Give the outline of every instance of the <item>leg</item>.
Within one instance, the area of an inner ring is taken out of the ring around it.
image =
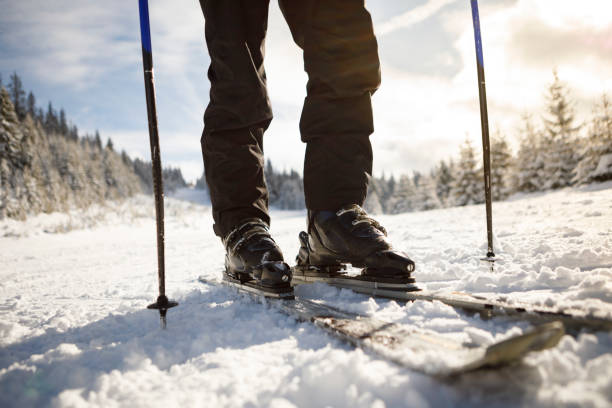
[[[205,19],[206,40],[211,61],[208,74],[211,83],[210,100],[204,116],[205,126],[201,140],[206,177],[210,192],[216,233],[223,238],[231,229],[246,218],[259,218],[269,224],[268,197],[263,170],[263,135],[272,118],[272,112],[266,88],[266,77],[263,64],[269,0],[200,0]]]
[[[335,210],[347,204],[363,204],[367,192],[368,180],[372,170],[372,152],[369,137],[374,130],[370,97],[380,85],[380,72],[377,45],[372,26],[371,18],[362,0],[280,0],[280,6],[291,29],[295,41],[304,51],[305,69],[309,77],[305,102],[300,123],[302,140],[307,143],[304,171],[304,182],[307,208],[311,210]]]
[[[308,231],[300,234],[300,248],[294,274],[294,281],[309,281],[329,278],[365,281],[397,289],[410,290],[413,280],[410,276],[415,264],[404,252],[394,250],[386,238],[386,230],[360,207],[366,197],[368,181],[372,168],[372,153],[369,137],[374,130],[370,97],[380,84],[380,72],[377,45],[370,16],[364,6],[364,0],[279,0],[295,40],[304,49],[305,69],[309,76],[306,98],[300,124],[302,139],[307,145],[304,172],[304,178],[307,206],[309,210]],[[340,272],[344,264],[364,268],[360,277],[348,277]]]

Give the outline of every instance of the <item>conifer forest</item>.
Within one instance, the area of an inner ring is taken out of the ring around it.
[[[64,109],[57,110],[50,101],[45,109],[39,106],[33,92],[26,93],[19,75],[13,72],[5,85],[0,81],[0,217],[24,219],[30,213],[62,211],[74,206],[83,207],[109,199],[121,199],[140,192],[152,193],[151,162],[128,156],[125,151],[117,152],[110,137],[104,143],[98,131],[93,134],[80,134],[77,126],[68,119]],[[541,111],[523,115],[521,130],[512,136],[495,131],[491,143],[492,181],[493,199],[499,201],[517,193],[551,190],[612,179],[612,103],[606,94],[594,102],[591,117],[576,118],[570,87],[553,72],[553,79],[544,90],[544,105]],[[466,138],[456,156],[439,162],[430,172],[372,177],[365,206],[368,212],[392,214],[482,203],[484,199],[481,162],[481,149]],[[301,175],[296,170],[280,171],[267,160],[265,172],[271,206],[281,209],[304,209],[304,193]],[[164,189],[168,192],[187,185],[179,168],[163,168]],[[205,175],[195,182],[195,188],[206,190]]]

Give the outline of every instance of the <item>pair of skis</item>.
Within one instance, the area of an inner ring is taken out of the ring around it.
[[[527,353],[547,349],[555,346],[564,334],[564,325],[559,322],[551,322],[536,326],[521,334],[487,346],[472,345],[454,341],[436,332],[402,324],[385,322],[378,319],[341,310],[293,295],[280,294],[274,297],[265,297],[257,288],[226,277],[222,283],[250,295],[254,300],[267,303],[271,307],[300,321],[308,321],[335,337],[347,342],[353,346],[368,350],[385,359],[396,363],[404,367],[430,375],[444,377],[457,375],[485,367],[497,367],[520,361]],[[219,281],[200,277],[199,281],[205,284],[219,285]]]
[[[538,323],[550,321],[560,321],[569,329],[577,331],[581,329],[598,330],[612,330],[612,319],[602,317],[576,310],[533,305],[525,302],[513,301],[502,295],[488,297],[455,291],[438,291],[420,290],[415,284],[396,284],[384,282],[367,281],[359,277],[351,276],[344,272],[326,276],[317,272],[297,267],[293,269],[293,284],[323,282],[339,288],[349,289],[362,294],[401,301],[436,301],[473,313],[478,313],[485,317],[508,317]]]

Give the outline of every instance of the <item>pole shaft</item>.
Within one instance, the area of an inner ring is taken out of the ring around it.
[[[471,0],[472,20],[473,20],[475,43],[479,93],[481,126],[483,150],[485,200],[487,228],[487,236],[488,246],[487,257],[494,257],[492,224],[491,183],[491,178],[490,173],[491,169],[490,160],[490,147],[488,117],[483,56],[479,16],[477,0]]]
[[[159,282],[159,295],[165,297],[165,268],[164,245],[164,204],[162,174],[156,107],[151,40],[149,20],[148,0],[139,0],[140,22],[144,79],[146,97],[150,143],[152,166],[152,171],[156,214],[157,236],[158,274]]]

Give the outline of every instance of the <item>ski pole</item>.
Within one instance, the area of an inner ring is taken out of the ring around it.
[[[156,215],[159,295],[155,303],[148,305],[147,309],[158,309],[160,314],[160,322],[162,329],[166,329],[166,313],[169,308],[177,306],[177,302],[169,300],[165,294],[165,269],[164,246],[164,208],[162,176],[157,119],[155,96],[152,53],[148,6],[148,0],[139,0],[140,23],[144,77],[149,130],[153,180]]]
[[[472,18],[473,22],[475,43],[478,81],[481,125],[483,149],[483,161],[485,196],[488,247],[486,257],[481,259],[490,263],[491,271],[493,268],[493,264],[495,257],[493,246],[492,217],[490,164],[490,148],[488,118],[485,83],[483,55],[480,26],[478,7],[478,0],[470,0],[471,4]]]

